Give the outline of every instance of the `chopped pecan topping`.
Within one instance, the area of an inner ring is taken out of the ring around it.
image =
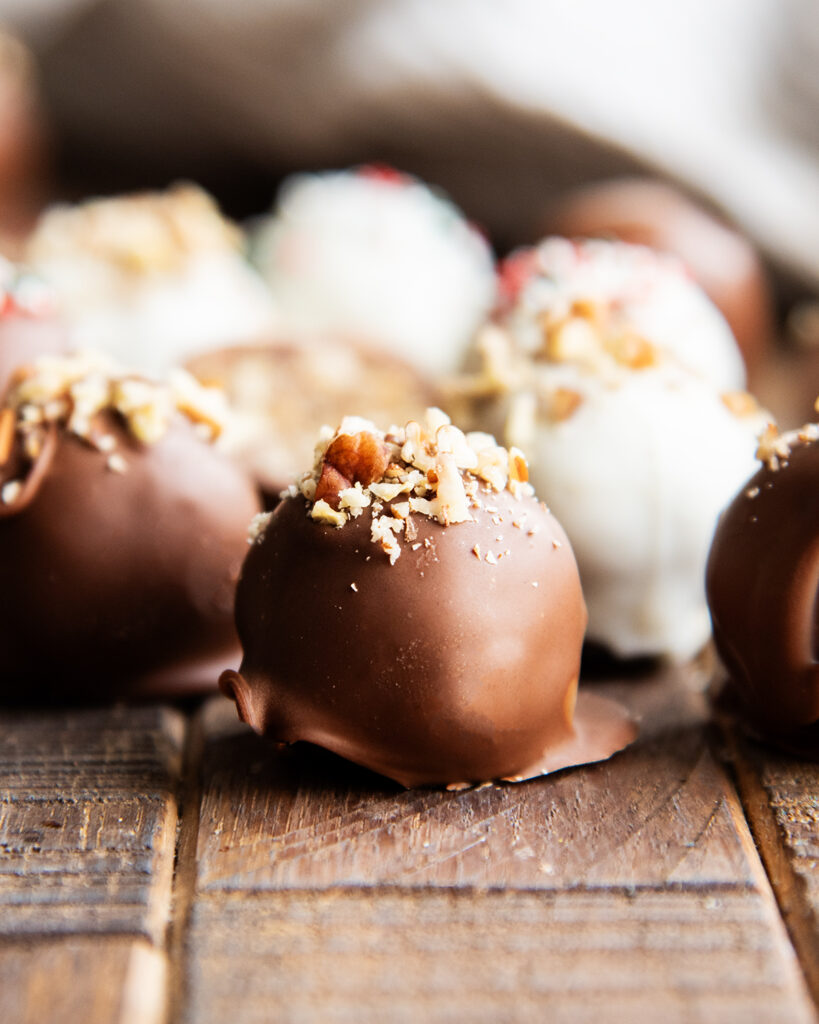
[[[606,337],[605,348],[617,363],[634,370],[646,369],[657,364],[658,360],[658,353],[654,345],[642,336],[632,331],[628,330],[622,333]]]
[[[561,422],[571,417],[583,401],[583,396],[578,392],[571,389],[561,387],[556,389],[549,397],[547,415],[552,422]]]
[[[110,424],[100,416],[107,412],[118,417],[132,436],[146,445],[156,443],[164,436],[175,414],[184,415],[208,440],[214,440],[221,431],[227,411],[226,397],[219,391],[204,388],[182,369],[174,371],[165,384],[132,375],[103,354],[88,352],[65,356],[43,356],[14,374],[0,409],[0,465],[4,465],[10,457],[15,437],[19,437],[20,451],[33,463],[41,454],[47,437],[58,425],[107,456],[106,464],[113,473],[127,472],[127,461],[116,451],[117,437],[110,432]]]
[[[372,433],[362,431],[355,434],[339,434],[325,450],[314,500],[324,500],[335,509],[338,505],[340,491],[359,483],[365,488],[383,477],[390,463],[390,450],[387,445]]]
[[[759,406],[754,397],[747,392],[743,391],[736,391],[732,392],[726,392],[721,395],[722,402],[731,413],[738,417],[752,416],[759,412]]]
[[[516,448],[511,448],[509,452],[509,480],[519,483],[527,483],[529,478],[528,465],[522,452]]]
[[[463,434],[440,409],[428,409],[423,422],[411,421],[403,429],[394,427],[382,434],[371,422],[348,416],[335,434],[325,430],[317,447],[313,471],[302,476],[297,489],[308,503],[308,514],[316,521],[339,527],[369,508],[371,515],[371,537],[394,563],[401,554],[400,536],[416,550],[418,531],[412,515],[425,515],[446,526],[474,519],[470,509],[482,507],[476,497],[479,489],[498,492],[508,488],[515,497],[532,493],[525,458],[519,450],[506,451],[488,434],[477,432]]]

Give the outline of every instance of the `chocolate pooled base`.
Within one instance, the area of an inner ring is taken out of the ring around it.
[[[313,521],[302,496],[285,498],[248,554],[237,589],[236,618],[245,654],[239,673],[228,671],[219,680],[223,691],[236,701],[241,719],[276,741],[308,740],[409,786],[432,784],[466,784],[501,778],[523,778],[608,756],[635,738],[633,723],[611,701],[583,696],[575,714],[580,655],[586,616],[574,555],[560,525],[538,501],[486,490],[480,497],[493,509],[475,510],[475,520],[444,526],[428,516],[414,515],[418,536],[404,545],[394,565],[370,538],[370,515],[363,514],[339,528]]]
[[[237,468],[202,442],[189,422],[178,415],[158,443],[145,446],[134,438],[116,414],[104,411],[95,421],[95,430],[113,436],[127,471],[114,473],[107,465],[107,455],[55,424],[18,500],[0,507],[0,697],[20,704],[52,699],[171,696],[214,689],[219,671],[239,655],[232,615],[233,590],[245,550],[246,523],[259,508],[251,482]],[[22,465],[19,452],[1,469],[0,482],[16,477]]]
[[[813,435],[790,436],[786,456],[776,456],[755,474],[723,514],[714,537],[707,568],[707,589],[717,649],[730,675],[729,686],[754,732],[789,750],[815,759],[819,758],[819,427]]]

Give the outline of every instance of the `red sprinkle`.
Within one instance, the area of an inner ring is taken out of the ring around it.
[[[402,172],[386,164],[375,163],[360,166],[355,172],[361,177],[371,180],[393,185],[405,185],[410,180],[408,176]]]
[[[501,262],[499,269],[499,301],[502,308],[515,302],[523,288],[535,274],[537,262],[537,254],[535,249],[529,248],[516,250]]]

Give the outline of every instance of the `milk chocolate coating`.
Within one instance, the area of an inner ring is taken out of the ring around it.
[[[757,369],[772,336],[772,299],[765,272],[758,256],[749,241],[671,186],[648,179],[622,179],[583,187],[564,197],[547,218],[541,230],[568,236],[614,237],[626,242],[645,245],[678,256],[689,268],[693,276],[726,318],[736,338],[750,373]]]
[[[402,541],[402,552],[394,566],[371,538],[368,511],[338,529],[310,520],[302,497],[284,499],[245,561],[237,592],[236,615],[245,655],[239,673],[226,672],[220,680],[223,690],[237,701],[241,718],[276,741],[311,741],[409,786],[476,781],[537,773],[608,755],[634,737],[630,726],[617,717],[617,743],[589,756],[608,726],[592,738],[574,732],[572,719],[586,613],[573,553],[558,522],[532,498],[518,501],[507,492],[483,496],[486,504],[496,506],[503,521],[496,525],[487,511],[475,511],[478,520],[446,527],[423,515],[412,516],[419,534],[413,543]],[[493,567],[473,552],[477,543],[482,553],[509,550]],[[527,518],[523,530],[511,524],[524,510]]]
[[[251,484],[239,470],[199,439],[188,422],[179,417],[156,445],[144,446],[132,438],[115,415],[106,412],[99,425],[116,437],[117,451],[128,462],[125,474],[113,472],[106,466],[107,456],[59,427],[32,471],[43,476],[19,504],[0,509],[0,694],[5,699],[28,702],[53,697],[173,695],[215,688],[219,671],[239,655],[232,619],[233,591],[246,545],[246,526],[259,507]],[[16,477],[21,466],[19,455],[0,471],[0,483]]]
[[[760,734],[819,758],[819,487],[819,442],[800,442],[793,446],[788,461],[775,471],[763,465],[722,515],[714,538],[707,567],[707,589],[716,645],[751,724]]]
[[[47,317],[41,318],[19,313],[13,313],[6,315],[0,315],[0,399],[3,396],[15,371],[20,367],[29,364],[39,356],[65,354],[69,349],[68,335],[64,327],[58,320]]]

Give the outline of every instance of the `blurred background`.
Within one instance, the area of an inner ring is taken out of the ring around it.
[[[811,298],[819,291],[819,8],[810,0],[655,1],[457,0],[433,4],[419,0],[186,0],[0,0],[0,20],[9,34],[0,53],[0,219],[9,247],[45,202],[163,186],[180,179],[194,180],[212,192],[230,215],[242,219],[269,209],[281,178],[294,171],[384,161],[442,187],[486,233],[499,253],[535,239],[560,221],[561,203],[577,185],[625,176],[658,175],[738,227],[759,251],[772,281],[783,351],[815,352],[819,347],[819,314]],[[819,363],[807,355],[809,381],[819,391]]]

